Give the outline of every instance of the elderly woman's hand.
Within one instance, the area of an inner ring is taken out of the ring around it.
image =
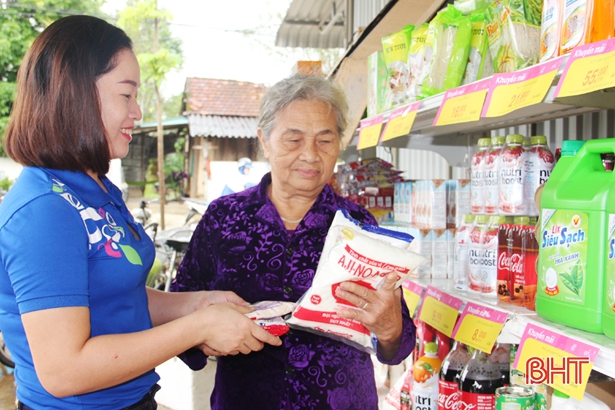
[[[378,347],[381,354],[388,359],[394,356],[401,340],[402,326],[401,289],[395,289],[395,284],[399,275],[393,271],[387,274],[383,286],[378,290],[373,290],[351,281],[344,282],[336,289],[336,295],[341,298],[356,306],[359,309],[353,309],[338,307],[336,313],[342,317],[359,321],[368,329],[375,334],[378,339]]]
[[[197,297],[196,302],[197,302],[194,310],[202,309],[214,304],[225,303],[230,302],[240,306],[249,306],[250,304],[244,300],[232,291],[200,291],[196,293]]]

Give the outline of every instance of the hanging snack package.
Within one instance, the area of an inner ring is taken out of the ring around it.
[[[462,86],[493,75],[493,64],[488,45],[487,26],[485,11],[486,10],[482,9],[473,11],[468,17],[472,25],[471,45],[465,73],[462,82]]]
[[[407,98],[408,102],[413,102],[417,100],[419,91],[423,83],[426,72],[423,75],[423,68],[428,58],[426,54],[427,46],[426,42],[429,25],[428,23],[424,23],[414,28],[413,32],[412,32],[408,57],[408,83]],[[429,46],[429,60],[431,60],[432,54],[432,50]]]
[[[448,5],[446,9],[438,13],[430,23],[427,42],[433,44],[433,57],[427,75],[424,80],[420,93],[423,98],[438,94],[460,85],[465,71],[471,44],[472,28],[471,21],[452,5]]]
[[[349,217],[344,211],[338,210],[327,235],[323,249],[311,287],[298,301],[292,316],[285,322],[292,328],[296,328],[338,340],[371,354],[376,354],[377,338],[361,322],[344,318],[336,314],[336,307],[358,308],[345,300],[338,297],[335,292],[342,282],[353,281],[372,290],[380,289],[387,274],[392,271],[397,271],[398,277],[395,286],[399,287],[406,279],[427,258],[407,250],[413,236],[381,228],[377,226],[361,224]]]
[[[411,35],[414,28],[414,25],[406,25],[403,29],[381,38],[384,60],[387,68],[388,76],[388,84],[390,91],[390,103],[387,110],[401,105],[407,101],[408,72],[407,61]]]
[[[499,73],[513,72],[537,64],[540,57],[540,43],[542,2],[538,0],[495,0],[486,8],[487,24],[487,30],[489,41],[489,46],[493,60],[494,72]]]

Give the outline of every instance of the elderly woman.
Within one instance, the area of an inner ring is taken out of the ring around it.
[[[375,225],[375,219],[365,209],[335,194],[327,183],[332,175],[341,145],[340,137],[347,124],[347,104],[343,92],[332,82],[320,77],[293,76],[271,87],[262,100],[258,134],[265,156],[271,164],[271,170],[257,186],[213,201],[197,227],[171,290],[178,291],[211,289],[232,291],[250,303],[266,300],[297,301],[311,285],[328,230],[338,208],[346,209],[353,219]],[[297,330],[292,330],[282,337],[282,347],[265,346],[263,350],[243,356],[225,356],[218,359],[215,385],[211,400],[212,409],[378,409],[378,401],[372,361],[368,354],[333,339]],[[398,364],[411,353],[415,343],[415,329],[399,290],[394,290],[396,274],[387,275],[385,286],[375,291],[346,281],[336,295],[363,309],[340,309],[337,314],[360,321],[378,336],[378,359],[385,364]],[[207,363],[202,351],[192,350],[181,356],[192,369],[201,369]]]

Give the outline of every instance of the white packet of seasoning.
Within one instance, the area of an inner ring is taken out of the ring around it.
[[[399,287],[406,279],[427,258],[406,249],[413,237],[409,235],[369,225],[359,224],[342,211],[338,211],[329,230],[311,287],[298,301],[290,318],[286,319],[286,323],[292,328],[299,329],[336,339],[371,354],[376,354],[377,338],[361,322],[340,317],[335,312],[337,306],[357,308],[355,306],[336,296],[336,290],[343,281],[354,281],[375,291],[380,288],[387,274],[391,271],[395,271],[399,274],[395,286]]]
[[[285,322],[284,317],[292,312],[295,306],[295,302],[277,301],[261,301],[251,305],[254,309],[253,311],[245,314],[245,315],[257,324],[275,336],[281,336],[289,331],[289,327]]]

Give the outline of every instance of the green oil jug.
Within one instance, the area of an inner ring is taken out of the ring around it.
[[[562,155],[545,185],[540,199],[539,250],[537,275],[536,311],[539,316],[551,321],[594,333],[602,333],[602,319],[606,257],[607,219],[607,202],[609,190],[615,183],[615,173],[606,171],[602,162],[601,153],[615,153],[615,139],[598,139],[585,142],[578,150],[579,141],[563,141]]]

